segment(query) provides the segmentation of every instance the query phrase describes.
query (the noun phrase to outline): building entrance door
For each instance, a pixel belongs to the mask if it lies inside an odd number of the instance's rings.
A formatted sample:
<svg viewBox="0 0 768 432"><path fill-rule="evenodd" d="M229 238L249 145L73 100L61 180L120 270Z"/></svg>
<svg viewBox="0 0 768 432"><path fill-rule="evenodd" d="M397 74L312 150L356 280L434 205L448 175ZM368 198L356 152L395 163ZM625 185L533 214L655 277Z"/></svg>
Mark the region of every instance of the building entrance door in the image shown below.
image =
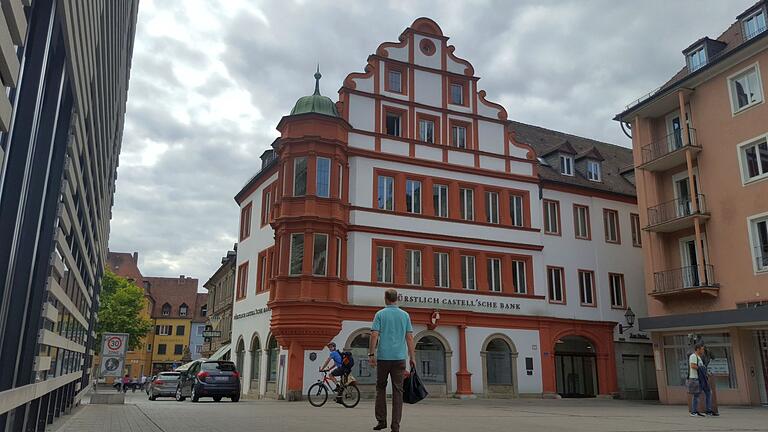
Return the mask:
<svg viewBox="0 0 768 432"><path fill-rule="evenodd" d="M596 397L598 388L598 374L596 366L596 356L593 347L587 339L580 337L564 337L556 343L555 352L555 361L557 392L563 397L573 398Z"/></svg>
<svg viewBox="0 0 768 432"><path fill-rule="evenodd" d="M760 357L761 372L758 376L761 381L758 386L760 390L761 403L764 405L768 405L768 330L758 330L754 332L757 342L758 354Z"/></svg>

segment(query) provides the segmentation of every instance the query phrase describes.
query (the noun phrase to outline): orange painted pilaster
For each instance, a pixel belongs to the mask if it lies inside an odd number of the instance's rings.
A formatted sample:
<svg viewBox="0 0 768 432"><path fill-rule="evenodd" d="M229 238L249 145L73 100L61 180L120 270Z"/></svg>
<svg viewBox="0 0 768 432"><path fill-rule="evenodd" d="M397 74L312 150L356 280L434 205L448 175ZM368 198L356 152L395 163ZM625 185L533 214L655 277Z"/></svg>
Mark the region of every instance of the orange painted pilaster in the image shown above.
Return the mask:
<svg viewBox="0 0 768 432"><path fill-rule="evenodd" d="M554 348L554 344L552 340L552 332L550 327L546 326L541 326L539 330L540 338L541 365L542 393L545 395L549 394L553 395L557 393L556 383L555 381L556 377Z"/></svg>
<svg viewBox="0 0 768 432"><path fill-rule="evenodd" d="M301 399L303 392L304 353L304 348L295 340L290 343L288 351L287 380L286 397L289 401Z"/></svg>
<svg viewBox="0 0 768 432"><path fill-rule="evenodd" d="M467 364L466 329L467 325L458 325L459 335L459 359L460 361L459 370L456 374L457 380L457 386L456 395L463 396L472 395L471 380L471 373L468 371Z"/></svg>

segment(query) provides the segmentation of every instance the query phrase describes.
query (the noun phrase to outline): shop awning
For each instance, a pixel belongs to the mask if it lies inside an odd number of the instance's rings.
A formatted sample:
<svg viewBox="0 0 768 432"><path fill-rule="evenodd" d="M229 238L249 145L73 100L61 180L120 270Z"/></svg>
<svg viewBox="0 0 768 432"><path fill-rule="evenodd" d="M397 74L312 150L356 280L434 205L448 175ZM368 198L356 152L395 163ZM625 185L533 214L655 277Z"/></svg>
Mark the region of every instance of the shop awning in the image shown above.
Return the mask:
<svg viewBox="0 0 768 432"><path fill-rule="evenodd" d="M225 355L229 353L231 346L231 344L227 344L222 346L215 352L209 357L209 360L221 360Z"/></svg>
<svg viewBox="0 0 768 432"><path fill-rule="evenodd" d="M763 306L759 307L753 307L697 313L672 315L644 318L639 318L639 329L645 331L687 330L692 329L697 330L702 329L724 327L760 327L768 325L768 307Z"/></svg>

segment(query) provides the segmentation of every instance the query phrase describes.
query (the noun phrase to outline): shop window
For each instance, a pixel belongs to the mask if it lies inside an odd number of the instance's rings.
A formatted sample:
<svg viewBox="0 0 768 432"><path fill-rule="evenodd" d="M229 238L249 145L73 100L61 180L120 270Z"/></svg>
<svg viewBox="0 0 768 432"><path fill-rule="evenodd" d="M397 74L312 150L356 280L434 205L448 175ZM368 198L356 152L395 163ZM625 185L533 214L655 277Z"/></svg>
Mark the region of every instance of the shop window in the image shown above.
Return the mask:
<svg viewBox="0 0 768 432"><path fill-rule="evenodd" d="M729 333L700 334L700 341L705 344L706 350L703 360L707 365L708 371L714 374L712 378L719 389L727 388L732 389L737 389L737 382L733 350ZM664 358L667 386L684 386L689 372L689 357L693 350L693 345L696 341L689 339L688 335L669 335L663 337Z"/></svg>

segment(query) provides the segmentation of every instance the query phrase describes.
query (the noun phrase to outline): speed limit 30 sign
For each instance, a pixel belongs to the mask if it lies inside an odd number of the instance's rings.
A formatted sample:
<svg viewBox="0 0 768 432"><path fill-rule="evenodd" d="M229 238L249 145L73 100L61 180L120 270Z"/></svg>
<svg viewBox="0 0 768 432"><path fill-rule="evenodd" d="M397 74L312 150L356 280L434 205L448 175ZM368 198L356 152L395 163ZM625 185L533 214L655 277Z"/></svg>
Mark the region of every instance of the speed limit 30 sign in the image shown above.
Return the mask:
<svg viewBox="0 0 768 432"><path fill-rule="evenodd" d="M102 356L123 356L126 351L126 347L128 340L128 334L120 333L105 333L103 337Z"/></svg>

